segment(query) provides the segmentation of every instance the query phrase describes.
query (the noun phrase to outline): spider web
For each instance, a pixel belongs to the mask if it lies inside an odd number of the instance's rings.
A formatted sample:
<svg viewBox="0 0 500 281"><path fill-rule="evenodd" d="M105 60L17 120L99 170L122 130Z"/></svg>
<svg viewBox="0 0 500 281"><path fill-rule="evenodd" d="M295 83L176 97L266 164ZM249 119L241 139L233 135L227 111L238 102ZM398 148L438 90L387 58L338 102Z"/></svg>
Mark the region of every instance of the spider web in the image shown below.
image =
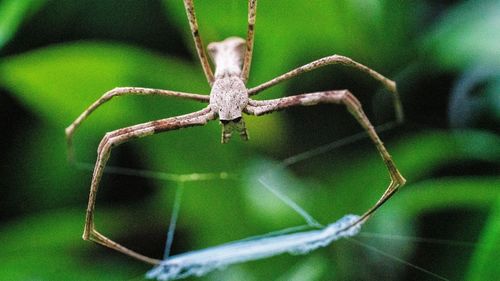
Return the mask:
<svg viewBox="0 0 500 281"><path fill-rule="evenodd" d="M259 182L270 192L299 214L305 220L306 224L232 242L209 248L189 252L169 257L170 249L172 244L184 186L183 182L180 182L177 188L169 229L167 233L165 253L162 262L147 273L146 278L161 280L174 280L194 276L201 276L218 269L223 269L230 265L255 260L262 259L285 253L296 255L303 255L321 247L326 247L335 240L356 235L360 231L361 224L354 225L361 217L354 215L347 215L337 221L326 226L322 225L300 206L269 183L260 177Z"/></svg>
<svg viewBox="0 0 500 281"><path fill-rule="evenodd" d="M307 224L290 228L216 246L172 256L169 255L172 244L184 186L184 181L179 181L176 194L165 245L166 245L163 261L148 272L145 277L163 281L180 279L192 276L202 276L212 271L225 268L230 265L255 260L267 258L286 253L294 255L303 255L319 248L327 246L339 239L354 236L359 233L362 223L359 223L360 216L349 214L334 222L325 226L320 223L302 207L278 189L272 182L268 176L270 172L258 179L259 184L302 217ZM290 157L280 162L276 168L282 169L294 164L367 137L364 131L351 136ZM389 123L378 127L378 131L384 131L394 127L395 123Z"/></svg>
<svg viewBox="0 0 500 281"><path fill-rule="evenodd" d="M298 204L275 187L266 175L259 178L258 182L267 190L302 217L306 224L247 238L213 247L170 256L176 226L179 214L185 182L236 179L236 176L225 172L217 173L174 174L147 170L142 170L113 166L107 166L105 172L109 174L114 174L143 177L174 182L177 186L172 212L166 238L163 261L146 273L146 278L164 281L181 279L193 276L202 276L212 271L225 268L230 265L255 260L267 258L286 253L294 255L303 255L319 248L327 246L336 240L358 234L362 225L359 221L360 216L349 214L328 225L324 226ZM289 158L279 164L279 169L320 154L317 148L299 155L301 160ZM344 144L344 141L332 143L322 148L322 153L335 148ZM92 170L93 166L87 163L76 162L78 168Z"/></svg>
<svg viewBox="0 0 500 281"><path fill-rule="evenodd" d="M351 242L382 255L387 258L415 269L440 280L449 280L444 277L401 259L360 241L351 238L359 233L362 225L358 220L360 216L352 215L346 215L340 219L326 226L321 224L303 208L277 188L280 184L273 181L270 175L278 169L282 169L295 164L323 154L348 144L358 141L367 137L364 131L350 136L312 149L292 156L283 160L272 168L268 173L258 178L257 182L277 198L293 210L304 219L305 224L247 238L213 247L170 256L185 183L190 182L222 180L238 180L238 176L227 172L213 173L176 174L147 170L142 170L112 166L106 166L105 173L148 178L172 182L177 185L173 207L166 239L163 261L145 274L147 278L161 280L173 280L195 276L202 276L215 270L221 270L233 264L267 258L286 253L294 255L303 255L319 248L327 246L337 239L347 238ZM376 127L376 131L380 133L391 129L397 126L397 122L390 122ZM92 171L94 167L90 163L76 162L75 164L78 168ZM371 236L388 236L374 233L361 233L362 237ZM456 242L444 241L428 241L427 238L424 242L447 244ZM458 242L470 246L471 242ZM414 238L421 242L422 238Z"/></svg>

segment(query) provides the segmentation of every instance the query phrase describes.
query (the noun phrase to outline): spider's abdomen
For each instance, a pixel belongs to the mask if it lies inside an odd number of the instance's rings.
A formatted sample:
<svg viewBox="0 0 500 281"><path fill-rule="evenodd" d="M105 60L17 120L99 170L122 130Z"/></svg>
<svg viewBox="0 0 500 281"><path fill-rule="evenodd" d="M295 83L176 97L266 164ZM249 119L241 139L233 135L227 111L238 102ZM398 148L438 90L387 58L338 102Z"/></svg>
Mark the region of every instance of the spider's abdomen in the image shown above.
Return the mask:
<svg viewBox="0 0 500 281"><path fill-rule="evenodd" d="M218 113L220 120L233 120L242 117L242 112L248 103L248 92L241 78L236 76L230 76L215 80L210 95L210 106L214 112Z"/></svg>
<svg viewBox="0 0 500 281"><path fill-rule="evenodd" d="M216 67L215 75L215 79L221 79L228 76L241 76L242 67L243 59L245 52L246 46L246 42L244 39L237 37L230 37L225 40L220 42L214 42L209 44L207 48L210 56L212 59Z"/></svg>

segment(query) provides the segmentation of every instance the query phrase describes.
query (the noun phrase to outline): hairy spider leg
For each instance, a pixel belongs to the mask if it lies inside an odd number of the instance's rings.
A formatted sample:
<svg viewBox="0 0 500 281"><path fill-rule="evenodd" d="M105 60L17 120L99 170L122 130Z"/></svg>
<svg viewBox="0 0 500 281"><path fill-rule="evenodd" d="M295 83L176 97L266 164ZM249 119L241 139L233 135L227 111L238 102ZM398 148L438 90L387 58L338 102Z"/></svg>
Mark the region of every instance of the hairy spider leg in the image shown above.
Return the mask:
<svg viewBox="0 0 500 281"><path fill-rule="evenodd" d="M382 196L373 207L369 209L366 213L361 216L357 223L363 222L388 199L396 192L398 188L404 185L406 181L400 173L397 168L389 153L383 144L371 123L363 111L361 104L353 94L347 90L334 90L332 91L326 91L297 95L272 100L258 101L250 99L249 104L246 109L247 113L259 116L292 107L297 106L309 106L328 103L340 104L344 104L350 112L367 133L379 152L388 170L390 176L391 182Z"/></svg>
<svg viewBox="0 0 500 281"><path fill-rule="evenodd" d="M214 76L206 54L199 32L197 20L195 13L195 9L194 5L193 0L184 0L184 4L186 11L191 31L194 41L198 56L202 66L205 75L210 86L214 83Z"/></svg>
<svg viewBox="0 0 500 281"><path fill-rule="evenodd" d="M90 106L72 123L65 129L67 143L68 159L70 163L74 163L74 153L72 143L73 136L76 129L80 126L82 122L86 120L92 112L105 103L111 100L113 97L129 95L154 95L171 97L175 97L209 103L209 96L196 94L179 92L167 90L135 87L118 87L107 92Z"/></svg>
<svg viewBox="0 0 500 281"><path fill-rule="evenodd" d="M137 138L140 138L162 132L170 131L182 128L204 125L209 121L214 119L215 115L208 106L204 109L193 113L149 122L120 129L107 133L102 140L98 148L98 154L92 179L86 216L85 225L83 236L83 240L90 240L98 243L150 264L158 264L160 260L147 257L129 249L115 242L96 231L94 224L94 213L96 197L100 181L102 177L105 166L110 156L112 148L121 144Z"/></svg>
<svg viewBox="0 0 500 281"><path fill-rule="evenodd" d="M199 31L197 20L195 12L195 8L193 0L184 0L184 4L190 27L199 59L206 77L210 85L212 85L215 79L206 54ZM244 82L246 83L248 79L253 52L253 48L254 40L257 0L248 0L248 27L246 43L246 49L243 66L241 77Z"/></svg>
<svg viewBox="0 0 500 281"><path fill-rule="evenodd" d="M249 97L255 95L262 91L279 83L290 79L303 73L311 71L324 66L338 64L352 67L360 71L369 75L374 79L378 81L388 90L393 94L396 119L397 123L402 123L404 120L403 110L398 91L397 90L396 83L368 67L353 60L347 57L338 55L334 55L325 57L299 67L277 77L248 90Z"/></svg>
<svg viewBox="0 0 500 281"><path fill-rule="evenodd" d="M246 49L244 59L242 72L241 77L245 84L248 80L253 52L254 39L255 27L256 14L257 4L257 0L248 0L248 26L246 44Z"/></svg>

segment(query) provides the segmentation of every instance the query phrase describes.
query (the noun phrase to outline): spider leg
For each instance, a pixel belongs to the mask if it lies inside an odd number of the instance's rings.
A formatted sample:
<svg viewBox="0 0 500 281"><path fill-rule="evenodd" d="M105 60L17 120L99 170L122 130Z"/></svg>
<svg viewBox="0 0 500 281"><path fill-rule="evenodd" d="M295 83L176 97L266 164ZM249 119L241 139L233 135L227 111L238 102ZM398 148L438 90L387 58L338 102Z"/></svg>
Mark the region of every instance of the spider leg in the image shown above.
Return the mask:
<svg viewBox="0 0 500 281"><path fill-rule="evenodd" d="M383 144L371 123L363 111L361 104L353 94L347 90L339 90L335 91L328 91L304 94L276 99L262 101L250 100L245 110L246 113L259 116L295 106L308 106L327 103L342 104L346 106L349 111L366 131L379 152L388 170L391 180L389 185L377 203L364 214L359 221L364 221L388 199L398 190L398 188L404 185L406 181L400 173L397 168L389 153Z"/></svg>
<svg viewBox="0 0 500 281"><path fill-rule="evenodd" d="M206 55L203 45L199 32L197 20L193 0L184 0L184 4L186 11L192 34L195 44L196 48L203 70L208 81L211 87L214 81L213 73Z"/></svg>
<svg viewBox="0 0 500 281"><path fill-rule="evenodd" d="M86 118L95 110L103 104L111 100L114 96L135 95L155 95L177 97L185 99L189 99L204 102L209 102L209 96L187 93L166 90L145 88L131 87L120 87L114 89L107 92L90 106L69 126L65 130L67 142L68 150L68 157L71 163L74 161L72 145L72 141L73 135L75 131Z"/></svg>
<svg viewBox="0 0 500 281"><path fill-rule="evenodd" d="M123 253L140 260L148 263L155 264L159 263L159 260L147 257L131 250L115 242L96 231L94 224L94 213L96 196L99 185L106 163L109 159L112 148L130 140L147 136L162 132L174 130L187 127L203 125L215 118L215 115L209 107L193 113L145 123L120 129L107 133L102 140L98 148L98 155L93 174L90 191L88 205L86 213L85 228L82 236L84 240L90 240Z"/></svg>
<svg viewBox="0 0 500 281"><path fill-rule="evenodd" d="M254 29L256 16L257 0L248 0L248 27L246 43L246 49L243 66L242 72L241 76L243 81L246 83L248 79L249 75L252 57L253 52L254 38Z"/></svg>
<svg viewBox="0 0 500 281"><path fill-rule="evenodd" d="M398 123L402 123L404 119L403 109L402 106L395 82L389 79L368 67L353 60L347 57L338 55L327 56L292 70L269 81L261 84L248 90L249 97L256 94L281 82L288 80L303 73L311 71L324 66L338 64L352 67L371 76L374 79L378 81L388 90L393 94L396 119Z"/></svg>

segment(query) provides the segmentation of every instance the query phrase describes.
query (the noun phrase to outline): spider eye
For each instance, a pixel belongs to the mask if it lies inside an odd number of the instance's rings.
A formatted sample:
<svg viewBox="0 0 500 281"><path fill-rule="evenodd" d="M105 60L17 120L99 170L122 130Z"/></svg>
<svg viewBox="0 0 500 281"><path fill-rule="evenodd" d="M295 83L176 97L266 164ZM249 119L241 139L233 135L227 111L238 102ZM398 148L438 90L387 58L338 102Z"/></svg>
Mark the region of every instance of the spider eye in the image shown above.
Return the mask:
<svg viewBox="0 0 500 281"><path fill-rule="evenodd" d="M232 120L234 123L239 123L241 121L242 117L238 117Z"/></svg>
<svg viewBox="0 0 500 281"><path fill-rule="evenodd" d="M229 123L231 121L229 120L222 120L221 118L220 122L225 125Z"/></svg>

